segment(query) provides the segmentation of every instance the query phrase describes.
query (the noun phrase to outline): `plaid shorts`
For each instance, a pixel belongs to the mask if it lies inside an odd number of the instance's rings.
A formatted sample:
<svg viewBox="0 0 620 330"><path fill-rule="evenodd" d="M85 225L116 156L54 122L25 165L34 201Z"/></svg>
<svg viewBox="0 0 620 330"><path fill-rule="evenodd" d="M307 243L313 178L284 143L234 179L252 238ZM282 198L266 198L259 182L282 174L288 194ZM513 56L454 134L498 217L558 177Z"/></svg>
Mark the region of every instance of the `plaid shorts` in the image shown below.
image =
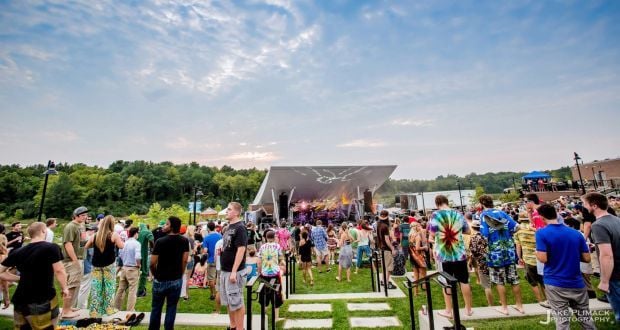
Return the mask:
<svg viewBox="0 0 620 330"><path fill-rule="evenodd" d="M511 284L512 285L519 285L519 278L515 264L514 264L503 267L489 267L489 276L491 283L499 285Z"/></svg>
<svg viewBox="0 0 620 330"><path fill-rule="evenodd" d="M51 301L43 303L35 303L23 305L16 305L14 308L14 329L45 329L54 330L54 321L59 317L59 307L57 298L55 296Z"/></svg>

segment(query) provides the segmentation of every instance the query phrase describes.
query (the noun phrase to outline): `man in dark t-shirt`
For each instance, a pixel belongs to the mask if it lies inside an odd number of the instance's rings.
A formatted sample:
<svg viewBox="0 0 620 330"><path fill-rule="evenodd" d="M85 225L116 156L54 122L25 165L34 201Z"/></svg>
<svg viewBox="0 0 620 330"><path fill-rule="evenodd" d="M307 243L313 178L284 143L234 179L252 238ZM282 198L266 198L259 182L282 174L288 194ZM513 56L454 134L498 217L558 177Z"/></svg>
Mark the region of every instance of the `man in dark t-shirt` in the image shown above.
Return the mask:
<svg viewBox="0 0 620 330"><path fill-rule="evenodd" d="M10 249L16 249L22 247L23 243L23 236L21 224L20 222L16 222L11 225L12 227L12 231L6 234L7 242L7 248Z"/></svg>
<svg viewBox="0 0 620 330"><path fill-rule="evenodd" d="M230 329L244 329L244 322L245 306L243 300L243 289L245 285L246 278L245 263L245 253L247 245L247 232L243 223L239 217L242 212L242 208L240 203L232 202L228 205L226 217L230 224L222 234L223 238L222 252L220 258L221 265L220 282L219 288L221 304L227 307L230 319Z"/></svg>
<svg viewBox="0 0 620 330"><path fill-rule="evenodd" d="M165 235L155 241L155 245L151 256L150 265L150 269L154 276L152 292L152 309L150 317L149 329L159 329L161 321L161 314L164 302L166 302L166 312L164 326L165 330L173 330L175 321L177 306L181 291L182 283L182 277L186 267L189 255L189 241L184 237L180 235L181 221L178 217L170 216L161 230Z"/></svg>
<svg viewBox="0 0 620 330"><path fill-rule="evenodd" d="M389 290L397 288L390 282L391 273L394 268L394 261L393 257L396 253L396 252L392 243L394 240L390 234L389 225L389 214L387 210L382 210L379 217L379 221L377 223L377 240L378 248L380 249L382 258L384 259L384 265L386 272L386 279Z"/></svg>
<svg viewBox="0 0 620 330"><path fill-rule="evenodd" d="M31 238L31 243L21 248L15 250L0 264L0 279L8 281L18 281L18 286L12 298L14 306L14 325L16 329L54 329L59 315L59 306L54 285L54 274L59 283L64 296L68 296L69 292L67 287L65 270L61 262L63 258L61 250L58 245L46 242L45 238L47 230L45 224L41 222L35 222L28 227L28 233ZM14 267L18 269L20 277L7 271Z"/></svg>

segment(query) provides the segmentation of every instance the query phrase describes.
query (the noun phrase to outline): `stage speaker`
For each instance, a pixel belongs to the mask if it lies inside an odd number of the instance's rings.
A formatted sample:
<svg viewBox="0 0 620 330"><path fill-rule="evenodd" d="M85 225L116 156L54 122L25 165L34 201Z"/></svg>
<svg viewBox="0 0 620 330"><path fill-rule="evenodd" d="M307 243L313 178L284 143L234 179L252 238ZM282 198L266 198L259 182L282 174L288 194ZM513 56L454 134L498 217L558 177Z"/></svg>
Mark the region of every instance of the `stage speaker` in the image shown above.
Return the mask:
<svg viewBox="0 0 620 330"><path fill-rule="evenodd" d="M400 196L401 204L400 202L401 208L402 209L409 209L409 200L407 196L408 195L402 195Z"/></svg>
<svg viewBox="0 0 620 330"><path fill-rule="evenodd" d="M368 190L365 190L364 193L364 212L372 212L372 203L373 205L372 196L372 192Z"/></svg>
<svg viewBox="0 0 620 330"><path fill-rule="evenodd" d="M397 204L401 203L401 197L400 195L396 195L395 198L395 204Z"/></svg>
<svg viewBox="0 0 620 330"><path fill-rule="evenodd" d="M279 215L280 219L285 218L283 219L288 219L289 214L288 195L283 192L279 195Z"/></svg>

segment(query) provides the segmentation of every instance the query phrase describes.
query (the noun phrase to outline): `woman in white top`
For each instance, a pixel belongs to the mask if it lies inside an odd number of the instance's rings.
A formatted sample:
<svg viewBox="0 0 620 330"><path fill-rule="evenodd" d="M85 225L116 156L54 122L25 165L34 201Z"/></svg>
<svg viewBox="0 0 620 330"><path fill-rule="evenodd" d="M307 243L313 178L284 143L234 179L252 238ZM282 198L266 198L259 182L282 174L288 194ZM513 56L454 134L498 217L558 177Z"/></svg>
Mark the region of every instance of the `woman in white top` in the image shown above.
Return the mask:
<svg viewBox="0 0 620 330"><path fill-rule="evenodd" d="M371 258L371 253L370 244L372 240L372 236L373 230L371 226L369 225L367 220L363 220L363 221L358 232L358 236L356 242L358 243L356 267L355 274L357 274L362 262L363 255L366 254L367 257ZM371 265L372 268L372 262Z"/></svg>

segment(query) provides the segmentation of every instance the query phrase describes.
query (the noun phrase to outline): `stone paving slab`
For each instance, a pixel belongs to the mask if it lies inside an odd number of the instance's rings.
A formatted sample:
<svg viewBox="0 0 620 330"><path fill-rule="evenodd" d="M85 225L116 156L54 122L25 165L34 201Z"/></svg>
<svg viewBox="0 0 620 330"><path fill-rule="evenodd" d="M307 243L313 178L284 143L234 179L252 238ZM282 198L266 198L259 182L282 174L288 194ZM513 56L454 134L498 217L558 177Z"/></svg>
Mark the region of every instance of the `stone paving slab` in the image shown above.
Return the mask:
<svg viewBox="0 0 620 330"><path fill-rule="evenodd" d="M291 304L288 308L289 313L290 312L331 312L332 310L332 305L330 304Z"/></svg>
<svg viewBox="0 0 620 330"><path fill-rule="evenodd" d="M391 308L389 304L387 303L348 303L346 308L350 311L381 311L390 310Z"/></svg>
<svg viewBox="0 0 620 330"><path fill-rule="evenodd" d="M350 323L351 327L373 328L380 327L397 327L401 326L400 322L397 317L350 317Z"/></svg>
<svg viewBox="0 0 620 330"><path fill-rule="evenodd" d="M285 321L284 325L284 329L299 328L317 329L318 328L327 328L332 329L332 318L328 319L289 319Z"/></svg>

